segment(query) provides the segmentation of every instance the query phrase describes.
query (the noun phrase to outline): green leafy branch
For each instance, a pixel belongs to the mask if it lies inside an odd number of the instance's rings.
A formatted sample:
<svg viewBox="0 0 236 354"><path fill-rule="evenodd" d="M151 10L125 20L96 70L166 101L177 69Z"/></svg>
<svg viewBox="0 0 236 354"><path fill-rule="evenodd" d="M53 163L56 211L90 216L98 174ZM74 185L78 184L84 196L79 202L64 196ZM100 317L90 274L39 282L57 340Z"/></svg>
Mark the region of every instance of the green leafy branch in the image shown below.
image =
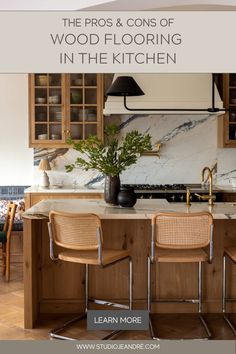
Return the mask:
<svg viewBox="0 0 236 354"><path fill-rule="evenodd" d="M106 175L113 176L117 176L131 165L136 163L138 158L143 152L151 149L151 138L149 134L142 134L135 130L128 133L121 140L120 145L117 136L119 132L119 129L117 125L108 125L105 130L106 140L105 144L95 136L89 136L86 140L82 140L78 142L69 139L68 142L73 148L83 154L83 157L78 157L74 163L69 165L65 166L67 172L71 172L77 167L81 168L87 171L91 169L96 170Z"/></svg>

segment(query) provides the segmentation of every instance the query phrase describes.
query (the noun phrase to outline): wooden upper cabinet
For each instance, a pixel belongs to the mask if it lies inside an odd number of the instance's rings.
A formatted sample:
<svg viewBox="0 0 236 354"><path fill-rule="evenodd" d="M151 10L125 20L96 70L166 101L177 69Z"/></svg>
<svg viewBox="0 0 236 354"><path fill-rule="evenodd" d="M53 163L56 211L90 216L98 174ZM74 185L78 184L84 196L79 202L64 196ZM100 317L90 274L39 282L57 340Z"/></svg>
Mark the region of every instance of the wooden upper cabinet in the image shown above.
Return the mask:
<svg viewBox="0 0 236 354"><path fill-rule="evenodd" d="M104 97L103 82L103 74L48 74L29 74L29 117L30 121L29 144L30 147L57 147L68 146L66 142L69 137L76 141L85 139L90 135L97 135L100 139L103 135L103 101Z"/></svg>
<svg viewBox="0 0 236 354"><path fill-rule="evenodd" d="M218 137L219 147L232 148L236 148L236 74L223 74L223 97L224 107L230 110L222 116L218 118Z"/></svg>

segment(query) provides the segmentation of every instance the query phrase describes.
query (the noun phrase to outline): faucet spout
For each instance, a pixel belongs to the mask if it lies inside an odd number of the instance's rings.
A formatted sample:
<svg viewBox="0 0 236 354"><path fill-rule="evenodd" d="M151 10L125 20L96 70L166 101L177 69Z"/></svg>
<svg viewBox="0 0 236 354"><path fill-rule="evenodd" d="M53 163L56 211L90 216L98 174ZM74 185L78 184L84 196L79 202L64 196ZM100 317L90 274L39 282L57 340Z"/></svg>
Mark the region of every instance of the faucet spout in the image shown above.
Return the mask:
<svg viewBox="0 0 236 354"><path fill-rule="evenodd" d="M208 204L211 205L215 204L213 202L215 199L215 197L212 192L213 188L213 181L212 170L208 167L204 167L202 171L202 184L204 185L209 178L209 192L208 196L204 196L208 199ZM207 171L208 173L208 174L206 178L205 177Z"/></svg>
<svg viewBox="0 0 236 354"><path fill-rule="evenodd" d="M202 170L201 176L201 180L202 184L205 184L210 177L212 176L212 172L210 168L206 166L206 168L205 166ZM207 175L205 179L205 173L208 172L208 177Z"/></svg>

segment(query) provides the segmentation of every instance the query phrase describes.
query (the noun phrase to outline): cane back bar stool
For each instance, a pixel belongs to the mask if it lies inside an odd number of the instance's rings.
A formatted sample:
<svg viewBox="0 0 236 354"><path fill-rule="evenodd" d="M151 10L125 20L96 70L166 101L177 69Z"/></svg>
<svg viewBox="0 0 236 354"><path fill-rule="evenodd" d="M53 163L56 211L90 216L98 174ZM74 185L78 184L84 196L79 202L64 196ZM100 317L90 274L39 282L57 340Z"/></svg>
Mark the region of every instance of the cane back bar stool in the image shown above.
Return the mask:
<svg viewBox="0 0 236 354"><path fill-rule="evenodd" d="M11 245L11 236L16 210L17 205L13 202L9 202L6 215L5 222L3 227L3 231L0 231L0 241L2 244L2 263L3 275L4 275L7 282L11 281L10 280L10 267L11 249L10 251Z"/></svg>
<svg viewBox="0 0 236 354"><path fill-rule="evenodd" d="M48 225L50 242L50 258L54 261L60 260L68 262L83 264L85 265L85 312L81 315L76 317L57 328L50 331L50 337L60 339L75 340L80 338L73 338L59 334L68 326L75 322L87 317L87 313L89 302L93 302L97 304L126 309L132 309L132 260L128 251L126 250L103 249L103 239L101 221L97 215L88 213L89 214L80 214L66 213L51 211L49 217L49 221ZM89 299L89 265L99 266L103 268L107 267L116 263L128 259L129 261L129 306L115 303L104 300ZM114 331L101 339L110 339L122 331ZM54 251L54 243L62 248L56 257Z"/></svg>
<svg viewBox="0 0 236 354"><path fill-rule="evenodd" d="M232 322L228 316L226 310L227 301L228 302L236 302L236 299L229 298L227 297L226 278L226 270L227 259L231 261L234 264L236 264L236 247L229 247L224 249L223 262L223 272L222 291L222 310L225 321L227 322L235 336L236 336L236 329Z"/></svg>
<svg viewBox="0 0 236 354"><path fill-rule="evenodd" d="M148 257L148 310L151 314L151 304L152 300L151 291L151 270L153 262L162 263L198 263L198 299L156 299L155 302L189 302L198 304L198 311L200 320L206 333L206 338L209 338L211 335L210 331L202 315L202 263L207 261L211 264L213 256L213 218L211 214L207 212L203 212L199 213L160 213L155 215L152 219L152 232L150 254ZM151 318L150 319L150 332L153 339L160 339L154 331ZM205 252L204 248L209 247L209 253Z"/></svg>

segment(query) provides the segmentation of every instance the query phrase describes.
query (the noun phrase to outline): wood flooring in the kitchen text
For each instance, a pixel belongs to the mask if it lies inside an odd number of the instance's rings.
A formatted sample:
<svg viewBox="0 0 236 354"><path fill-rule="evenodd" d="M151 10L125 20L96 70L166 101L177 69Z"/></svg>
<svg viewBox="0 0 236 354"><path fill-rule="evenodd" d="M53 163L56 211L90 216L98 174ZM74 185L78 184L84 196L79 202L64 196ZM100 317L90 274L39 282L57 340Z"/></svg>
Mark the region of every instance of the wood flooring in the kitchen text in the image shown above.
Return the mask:
<svg viewBox="0 0 236 354"><path fill-rule="evenodd" d="M23 303L24 298L23 291L23 277L22 264L13 264L11 271L11 281L7 284L1 277L0 282L0 339L14 339L19 340L48 339L48 330L57 326L65 321L69 316L49 316L46 315L42 317L36 329L26 331L23 327L23 314L24 316ZM158 332L160 336L167 338L177 338L187 333L190 336L200 333L201 327L197 328L198 324L192 315L183 316L179 315L154 315L154 325L158 327ZM218 313L204 316L212 332L213 339L236 339L222 318ZM83 339L100 339L104 334L104 332L86 331L86 324L85 321L75 325L67 334L83 337ZM131 331L124 332L116 339L133 339L146 340L150 339L149 331ZM236 323L236 314L235 321Z"/></svg>

